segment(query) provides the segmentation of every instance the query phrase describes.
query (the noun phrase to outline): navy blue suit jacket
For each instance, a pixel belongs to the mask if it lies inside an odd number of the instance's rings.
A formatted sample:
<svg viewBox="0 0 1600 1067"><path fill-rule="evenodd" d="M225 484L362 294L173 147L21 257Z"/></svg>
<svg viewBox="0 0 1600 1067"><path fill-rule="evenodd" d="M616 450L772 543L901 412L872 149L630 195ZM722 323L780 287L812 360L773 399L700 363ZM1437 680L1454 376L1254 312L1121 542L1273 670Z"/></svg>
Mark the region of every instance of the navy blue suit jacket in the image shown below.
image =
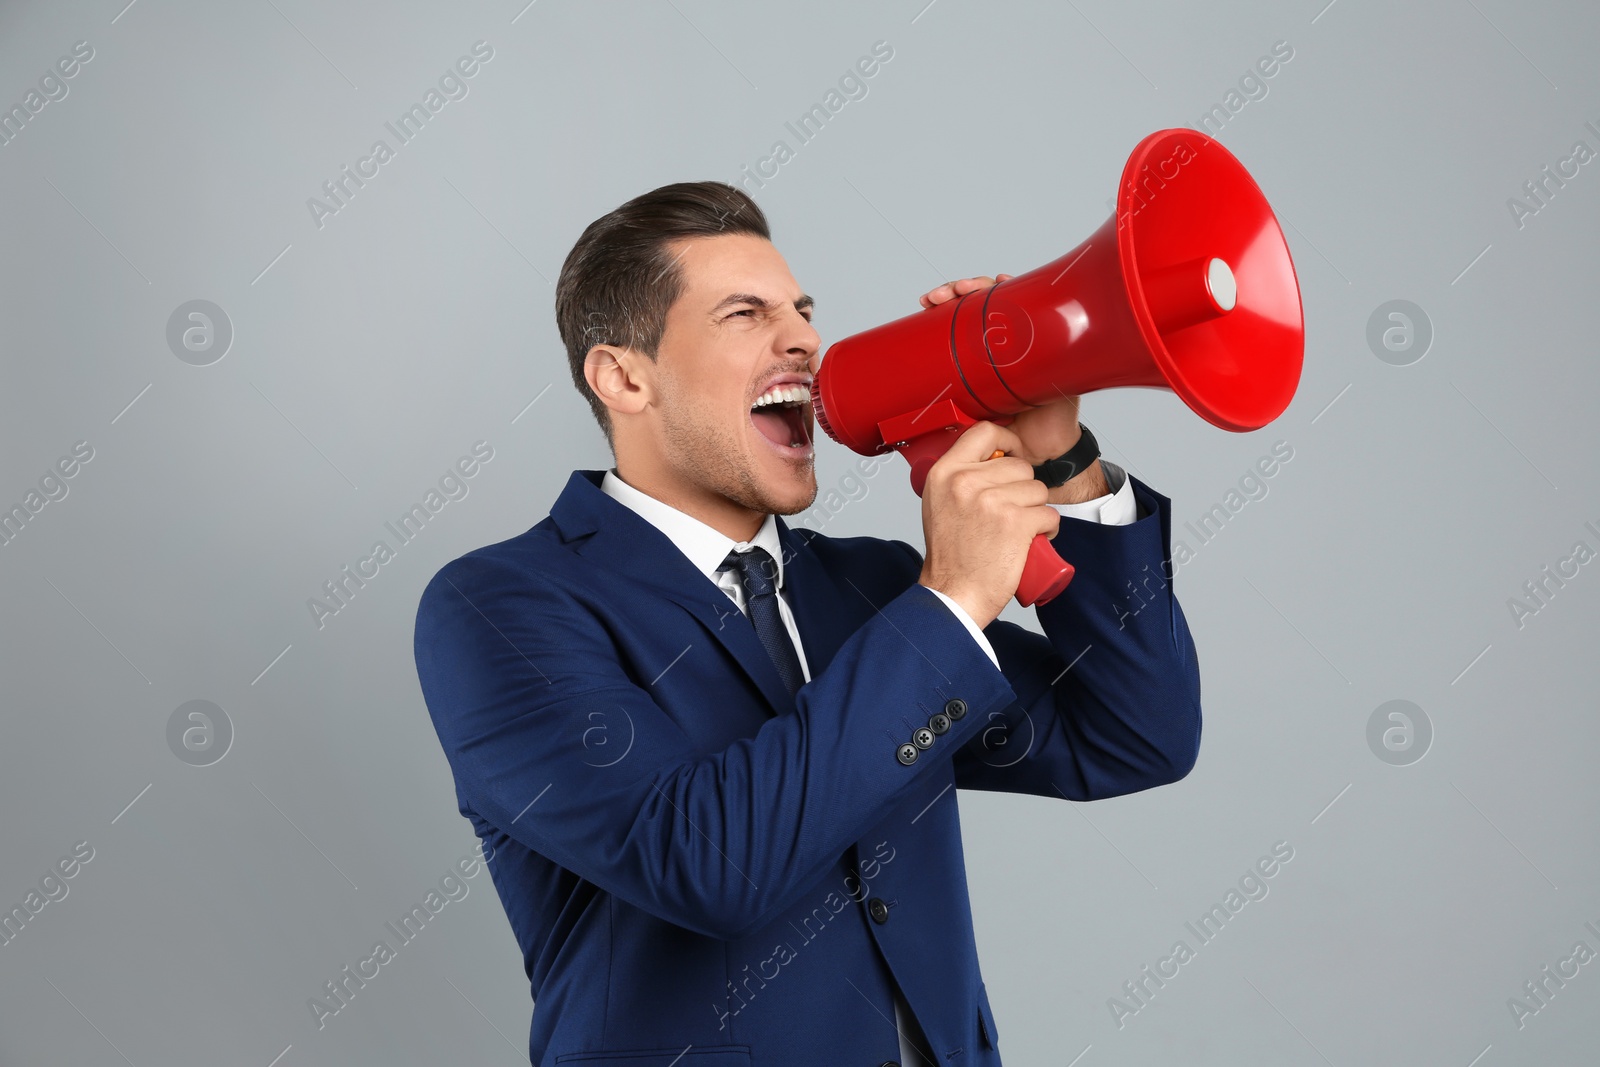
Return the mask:
<svg viewBox="0 0 1600 1067"><path fill-rule="evenodd" d="M1064 517L1054 544L1078 569L1073 585L1037 613L1046 637L998 620L984 630L1002 665L998 671L953 612L918 581L922 558L906 543L867 537L834 538L779 522L787 590L813 678L791 698L747 618L657 528L598 488L602 471L575 471L548 517L524 533L446 563L423 591L413 647L425 702L454 775L459 806L485 844L491 875L523 953L534 1002L529 1061L607 1067L873 1067L899 1058L892 997L898 984L942 1067L997 1066L997 1032L976 956L954 786L1093 801L1180 780L1196 760L1201 728L1197 654L1181 609L1159 577L1170 554L1170 501L1134 479L1141 518L1123 527ZM947 726L909 764L900 749L930 723Z"/></svg>

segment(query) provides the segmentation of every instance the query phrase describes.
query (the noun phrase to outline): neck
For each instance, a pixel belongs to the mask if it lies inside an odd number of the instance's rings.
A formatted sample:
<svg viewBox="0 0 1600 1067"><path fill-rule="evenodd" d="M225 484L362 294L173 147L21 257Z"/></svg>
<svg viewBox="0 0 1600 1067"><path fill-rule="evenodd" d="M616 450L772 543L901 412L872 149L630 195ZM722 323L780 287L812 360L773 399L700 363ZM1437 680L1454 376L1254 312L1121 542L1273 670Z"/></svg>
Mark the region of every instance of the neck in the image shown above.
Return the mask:
<svg viewBox="0 0 1600 1067"><path fill-rule="evenodd" d="M673 477L670 472L657 464L626 462L618 456L615 467L616 475L633 488L698 520L737 542L748 542L754 538L765 519L765 514L747 508L713 491Z"/></svg>

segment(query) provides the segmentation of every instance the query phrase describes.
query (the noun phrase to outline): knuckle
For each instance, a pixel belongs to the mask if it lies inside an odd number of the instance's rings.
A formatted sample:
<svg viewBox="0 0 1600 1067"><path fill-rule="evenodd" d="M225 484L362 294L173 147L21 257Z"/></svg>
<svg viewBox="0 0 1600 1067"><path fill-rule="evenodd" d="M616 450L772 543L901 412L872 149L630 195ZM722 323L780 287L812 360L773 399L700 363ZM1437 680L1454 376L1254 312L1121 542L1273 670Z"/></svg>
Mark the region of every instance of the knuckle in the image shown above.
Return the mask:
<svg viewBox="0 0 1600 1067"><path fill-rule="evenodd" d="M1037 481L1033 476L1033 466L1028 461L1016 456L1007 456L1005 460L1005 472L1016 480L1020 481L1025 479L1031 481Z"/></svg>

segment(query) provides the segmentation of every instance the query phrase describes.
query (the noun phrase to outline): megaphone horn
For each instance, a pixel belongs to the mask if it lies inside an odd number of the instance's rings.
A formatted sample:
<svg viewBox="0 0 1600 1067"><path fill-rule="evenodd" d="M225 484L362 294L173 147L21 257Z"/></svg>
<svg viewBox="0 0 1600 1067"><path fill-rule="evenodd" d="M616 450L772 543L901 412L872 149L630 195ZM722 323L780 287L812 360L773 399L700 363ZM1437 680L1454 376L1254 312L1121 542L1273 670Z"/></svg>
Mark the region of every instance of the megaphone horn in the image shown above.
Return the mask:
<svg viewBox="0 0 1600 1067"><path fill-rule="evenodd" d="M1144 137L1125 163L1114 213L1086 241L1051 263L993 286L842 339L829 347L811 386L816 422L831 438L865 456L896 449L912 464L912 487L920 495L928 467L976 420L1007 422L1018 412L1110 386L1169 389L1209 423L1237 433L1257 429L1279 416L1293 397L1303 367L1304 327L1298 284L1284 235L1267 201L1242 164L1217 141L1190 129L1168 129ZM1024 606L1046 603L1066 588L1074 571L1042 534L1034 539L1016 597Z"/></svg>

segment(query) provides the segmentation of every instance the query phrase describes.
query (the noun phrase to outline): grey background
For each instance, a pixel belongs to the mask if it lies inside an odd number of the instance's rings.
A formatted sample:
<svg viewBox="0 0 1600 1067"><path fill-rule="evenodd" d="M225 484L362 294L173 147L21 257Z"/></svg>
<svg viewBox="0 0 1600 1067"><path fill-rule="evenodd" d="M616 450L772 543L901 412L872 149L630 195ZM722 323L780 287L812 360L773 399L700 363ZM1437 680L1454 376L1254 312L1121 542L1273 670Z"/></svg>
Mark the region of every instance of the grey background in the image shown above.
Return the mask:
<svg viewBox="0 0 1600 1067"><path fill-rule="evenodd" d="M1124 156L1150 130L1196 123L1280 39L1295 55L1221 131L1287 223L1309 332L1300 392L1275 424L1242 436L1211 428L1162 391L1098 392L1083 404L1108 453L1173 500L1175 525L1200 518L1279 440L1295 454L1177 576L1202 661L1206 734L1197 768L1178 785L1090 806L1011 795L961 795L976 930L1007 1061L1018 1064L1544 1064L1592 1059L1600 1034L1600 964L1591 963L1519 1030L1506 1001L1600 926L1594 707L1600 565L1589 564L1519 629L1507 601L1600 525L1592 410L1600 163L1589 163L1519 229L1506 201L1600 124L1599 13L1578 2L1049 3L587 4L558 0L421 4L116 0L0 5L0 103L9 109L80 39L95 55L0 154L4 217L0 502L9 509L80 439L95 455L0 554L5 617L0 906L11 909L80 840L95 856L0 954L0 1060L7 1064L515 1063L525 1059L529 998L512 934L484 873L320 1032L306 1004L474 845L415 682L410 635L419 589L446 560L539 521L572 468L608 465L602 439L570 384L552 318L552 280L582 225L635 194L671 180L736 177L881 39L895 56L757 195L829 341L914 309L918 294L951 277L1029 269L1070 250L1102 222ZM415 140L319 229L305 204L481 38L495 54ZM481 439L495 458L321 630L305 605ZM1269 887L1119 1029L1106 1002L1176 940L1279 840L1295 850ZM921 540L917 509L897 459L822 529ZM168 317L195 298L224 308L235 334L224 359L194 367L168 349ZM1424 308L1435 335L1424 359L1394 367L1367 347L1368 317L1395 298ZM1434 734L1421 762L1395 767L1367 747L1368 717L1396 698L1423 708ZM220 705L234 734L223 760L193 767L168 747L168 719L192 699ZM834 487L854 456L824 441L818 481Z"/></svg>

